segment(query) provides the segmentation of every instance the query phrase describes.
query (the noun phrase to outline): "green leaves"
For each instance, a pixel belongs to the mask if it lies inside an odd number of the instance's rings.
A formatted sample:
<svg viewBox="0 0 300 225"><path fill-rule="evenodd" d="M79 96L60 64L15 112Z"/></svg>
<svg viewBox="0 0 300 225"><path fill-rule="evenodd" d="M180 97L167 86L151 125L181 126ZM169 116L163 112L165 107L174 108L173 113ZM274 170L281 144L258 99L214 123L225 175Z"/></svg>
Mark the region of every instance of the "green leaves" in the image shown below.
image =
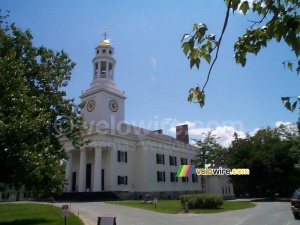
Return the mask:
<svg viewBox="0 0 300 225"><path fill-rule="evenodd" d="M257 55L260 51L262 47L267 47L267 43L273 39L274 39L278 42L285 41L298 58L300 54L300 39L299 35L300 29L300 19L298 12L300 6L298 1L292 1L286 0L283 4L279 4L279 1L268 1L267 4L263 1L254 1L252 5L252 9L254 13L258 13L258 15L262 15L261 20L256 21L252 21L252 25L248 28L243 36L238 39L234 46L235 55L235 59L238 64L245 66L246 62L247 54L250 53ZM249 4L248 1L244 1L240 6L240 10L245 14L249 8ZM287 66L292 72L293 63L289 62ZM266 20L265 26L258 27L256 26L261 24L261 23ZM267 21L267 19L267 14L271 14L273 17ZM296 70L299 74L300 67L298 66Z"/></svg>
<svg viewBox="0 0 300 225"><path fill-rule="evenodd" d="M227 164L229 168L249 168L251 172L250 176L243 177L239 176L231 176L230 178L234 185L237 194L240 193L250 192L257 196L272 197L269 195L284 189L290 185L299 185L299 181L295 182L299 176L299 170L294 165L299 163L299 133L296 131L295 126L289 127L286 125L281 125L280 127L272 129L271 128L261 129L251 136L249 135L244 138L239 138L235 134L235 138L228 150L228 156Z"/></svg>
<svg viewBox="0 0 300 225"><path fill-rule="evenodd" d="M185 55L186 55L190 62L190 66L191 70L196 64L197 69L199 69L201 62L201 58L205 59L207 63L210 63L211 59L211 53L213 50L213 46L214 44L214 48L217 44L217 43L214 39L214 35L210 34L211 35L206 35L207 28L205 24L200 23L198 24L194 24L193 27L192 31L189 35L185 34L183 36L182 41L181 39L182 44L182 48ZM187 38L189 38L188 40L184 42Z"/></svg>
<svg viewBox="0 0 300 225"><path fill-rule="evenodd" d="M293 112L295 109L297 105L298 101L298 97L297 96L297 100L292 103L289 101L293 98L289 97L282 97L281 99L284 104L284 107L290 111Z"/></svg>
<svg viewBox="0 0 300 225"><path fill-rule="evenodd" d="M227 10L221 35L218 41L215 40L215 35L211 34L207 34L208 29L206 25L203 23L194 24L192 30L189 34L185 33L181 40L183 52L187 57L189 61L191 70L195 65L197 69L199 69L203 58L209 65L212 61L207 77L207 80L203 87L201 92L190 89L188 99L189 102L197 101L203 108L205 96L203 91L206 86L211 71L217 58L219 48L224 32L226 29L229 16L229 12L239 10L246 16L251 7L253 13L258 15L259 19L255 21L248 21L251 23L243 35L234 43L234 56L236 63L244 67L246 65L248 53L257 55L262 48L266 48L269 42L274 39L280 44L284 41L295 54L296 60L289 60L287 64L283 64L290 70L300 73L300 62L299 58L300 54L300 18L299 13L300 7L299 0L271 1L262 0L252 1L252 5L249 5L251 1L245 0L224 0L227 7ZM286 108L293 109L294 103L292 104L286 103ZM216 55L213 61L211 55L214 50L216 50ZM294 63L294 61L298 61L298 63Z"/></svg>
<svg viewBox="0 0 300 225"><path fill-rule="evenodd" d="M249 8L249 2L248 1L244 1L240 6L239 10L243 12L244 16L246 14Z"/></svg>
<svg viewBox="0 0 300 225"><path fill-rule="evenodd" d="M199 24L194 24L192 30L190 34L184 34L181 41L182 45L183 52L187 57L190 63L191 70L195 65L198 70L201 64L201 59L204 59L209 65L211 62L211 54L218 45L219 44L215 39L215 34L206 34L207 30L206 24L201 23L197 23ZM205 97L204 92L200 91L199 88L191 88L189 92L188 101L193 102L197 102L202 108L205 103Z"/></svg>
<svg viewBox="0 0 300 225"><path fill-rule="evenodd" d="M196 89L192 88L189 91L188 101L191 102L195 101L199 104L201 108L204 106L205 102L205 96L204 92L200 91L199 88L199 87L194 88Z"/></svg>
<svg viewBox="0 0 300 225"><path fill-rule="evenodd" d="M32 34L28 31L23 32L13 24L0 30L0 94L1 98L0 105L0 170L6 173L0 173L0 183L18 188L22 185L26 186L27 190L33 190L39 193L49 193L53 191L60 191L65 182L61 162L67 158L67 156L62 147L58 139L58 135L63 135L73 141L77 147L85 143L81 135L84 131L83 126L83 119L80 115L79 107L74 104L72 99L65 99L66 93L60 89L66 86L71 77L71 72L75 65L64 51L56 52L50 49L43 47L34 47L32 43ZM67 133L61 133L61 129L57 129L57 122L63 117L67 118L62 125L66 128L70 128Z"/></svg>
<svg viewBox="0 0 300 225"><path fill-rule="evenodd" d="M240 0L231 0L233 1L226 0L226 4L228 8L229 7L234 11L237 9L240 3ZM231 5L229 5L230 3L231 1Z"/></svg>

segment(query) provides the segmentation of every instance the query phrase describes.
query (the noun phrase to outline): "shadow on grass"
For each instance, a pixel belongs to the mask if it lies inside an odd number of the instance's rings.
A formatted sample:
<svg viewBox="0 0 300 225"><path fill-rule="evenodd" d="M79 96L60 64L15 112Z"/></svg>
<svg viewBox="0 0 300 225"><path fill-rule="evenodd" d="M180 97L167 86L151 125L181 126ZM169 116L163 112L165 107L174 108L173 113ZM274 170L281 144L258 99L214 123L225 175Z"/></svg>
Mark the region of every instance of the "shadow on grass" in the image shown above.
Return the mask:
<svg viewBox="0 0 300 225"><path fill-rule="evenodd" d="M43 218L38 218L36 219L20 219L8 222L0 222L0 225L28 225L41 224L41 223L45 224L53 222L53 220L51 220Z"/></svg>

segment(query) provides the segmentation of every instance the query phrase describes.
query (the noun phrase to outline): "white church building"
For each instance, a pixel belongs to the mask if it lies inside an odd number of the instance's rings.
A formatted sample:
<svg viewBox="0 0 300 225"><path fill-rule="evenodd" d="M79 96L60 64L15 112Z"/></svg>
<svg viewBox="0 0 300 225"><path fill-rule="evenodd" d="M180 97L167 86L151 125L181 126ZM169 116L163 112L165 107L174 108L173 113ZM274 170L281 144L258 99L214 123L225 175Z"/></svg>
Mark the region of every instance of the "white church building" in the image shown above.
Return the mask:
<svg viewBox="0 0 300 225"><path fill-rule="evenodd" d="M115 66L114 49L109 40L105 39L97 45L93 62L93 73L90 88L82 92L81 101L86 103L81 113L90 129L84 138L92 140L88 145L76 150L68 139L60 138L69 157L66 164L66 177L68 184L65 188L65 193L95 192L112 192L121 198L141 198L146 194L160 198L171 199L178 198L181 194L201 192L200 177L195 174L189 177L176 177L179 166L192 164L197 150L195 146L189 144L188 125L181 125L176 127L176 138L163 134L163 130L156 130L152 131L125 123L125 94L117 89L114 79L115 77L114 70ZM226 198L234 197L232 184L228 182L228 176L206 176L206 192L222 194Z"/></svg>

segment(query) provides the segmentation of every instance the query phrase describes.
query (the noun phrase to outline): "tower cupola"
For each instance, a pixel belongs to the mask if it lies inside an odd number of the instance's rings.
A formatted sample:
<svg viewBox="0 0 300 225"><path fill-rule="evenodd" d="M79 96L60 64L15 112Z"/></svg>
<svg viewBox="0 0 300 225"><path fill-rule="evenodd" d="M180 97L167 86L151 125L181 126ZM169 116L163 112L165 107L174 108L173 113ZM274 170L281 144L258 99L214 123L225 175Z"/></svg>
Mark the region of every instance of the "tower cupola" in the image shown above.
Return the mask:
<svg viewBox="0 0 300 225"><path fill-rule="evenodd" d="M97 87L99 82L103 84L107 85L113 88L115 88L114 75L114 70L116 61L115 60L113 56L114 52L114 49L108 39L106 39L106 32L105 34L105 38L98 45L95 49L95 56L93 60L93 78L92 87L96 85Z"/></svg>
<svg viewBox="0 0 300 225"><path fill-rule="evenodd" d="M93 76L92 82L89 89L85 91L82 91L82 95L80 97L83 103L85 101L85 106L81 111L86 123L90 125L97 126L103 126L103 122L105 123L104 127L110 129L115 130L124 122L125 110L125 101L126 97L124 92L120 92L116 87L114 76L114 71L116 62L113 56L114 50L110 42L106 37L107 35L105 31L103 40L99 42L95 49L95 55L92 61L93 65Z"/></svg>

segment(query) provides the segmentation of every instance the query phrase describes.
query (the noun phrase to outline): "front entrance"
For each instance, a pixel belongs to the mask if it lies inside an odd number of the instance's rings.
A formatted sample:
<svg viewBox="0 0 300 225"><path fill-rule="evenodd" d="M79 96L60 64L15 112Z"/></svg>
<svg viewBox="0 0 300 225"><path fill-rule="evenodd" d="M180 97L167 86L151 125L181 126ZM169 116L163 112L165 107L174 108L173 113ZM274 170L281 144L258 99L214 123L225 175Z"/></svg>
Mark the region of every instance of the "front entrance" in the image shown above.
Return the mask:
<svg viewBox="0 0 300 225"><path fill-rule="evenodd" d="M73 193L75 191L77 191L76 188L76 172L73 172L72 175L72 189Z"/></svg>
<svg viewBox="0 0 300 225"><path fill-rule="evenodd" d="M91 164L86 164L86 190L89 191L91 190Z"/></svg>
<svg viewBox="0 0 300 225"><path fill-rule="evenodd" d="M104 169L102 169L101 172L101 190L104 191L104 179L105 181L104 176Z"/></svg>

